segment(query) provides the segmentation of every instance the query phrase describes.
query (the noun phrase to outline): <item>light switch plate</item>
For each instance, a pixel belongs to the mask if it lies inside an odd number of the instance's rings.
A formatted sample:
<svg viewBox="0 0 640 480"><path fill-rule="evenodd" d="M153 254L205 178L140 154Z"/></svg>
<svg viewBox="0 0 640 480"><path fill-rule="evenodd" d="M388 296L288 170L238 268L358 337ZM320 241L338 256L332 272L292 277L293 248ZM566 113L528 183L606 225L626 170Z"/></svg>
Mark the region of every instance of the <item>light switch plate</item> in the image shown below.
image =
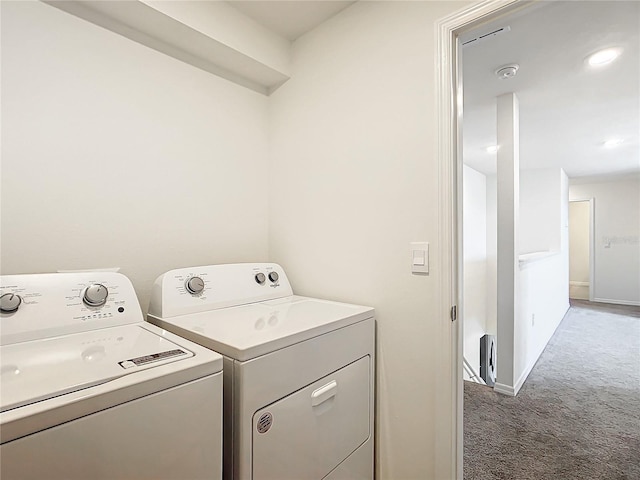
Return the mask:
<svg viewBox="0 0 640 480"><path fill-rule="evenodd" d="M428 242L410 242L410 252L411 272L417 274L429 274L429 246Z"/></svg>

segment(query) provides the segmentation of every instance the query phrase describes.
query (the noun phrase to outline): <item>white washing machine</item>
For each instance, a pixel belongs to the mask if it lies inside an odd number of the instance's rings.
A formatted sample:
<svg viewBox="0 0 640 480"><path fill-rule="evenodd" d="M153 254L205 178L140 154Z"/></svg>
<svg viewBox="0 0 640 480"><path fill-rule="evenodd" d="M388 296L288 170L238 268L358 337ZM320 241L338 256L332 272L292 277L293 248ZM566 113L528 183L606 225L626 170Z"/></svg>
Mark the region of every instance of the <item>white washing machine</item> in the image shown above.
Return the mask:
<svg viewBox="0 0 640 480"><path fill-rule="evenodd" d="M375 340L374 309L367 307L295 296L282 268L275 264L233 264L187 268L169 271L157 279L153 288L148 321L224 355L224 450L223 475L225 479L281 480L329 479L372 480L374 473L374 408Z"/></svg>
<svg viewBox="0 0 640 480"><path fill-rule="evenodd" d="M0 277L1 340L0 351L1 372L0 397L0 476L2 480L23 479L107 480L126 479L220 479L222 474L222 356L145 322L132 285L126 277L117 273L94 273L12 275Z"/></svg>

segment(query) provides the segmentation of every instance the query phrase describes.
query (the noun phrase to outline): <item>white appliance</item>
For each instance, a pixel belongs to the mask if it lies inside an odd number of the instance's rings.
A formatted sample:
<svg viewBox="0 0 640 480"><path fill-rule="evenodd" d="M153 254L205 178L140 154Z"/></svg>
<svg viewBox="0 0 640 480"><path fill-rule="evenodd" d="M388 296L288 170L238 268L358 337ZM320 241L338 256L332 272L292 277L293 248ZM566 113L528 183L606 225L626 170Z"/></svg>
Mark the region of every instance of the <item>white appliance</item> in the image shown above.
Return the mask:
<svg viewBox="0 0 640 480"><path fill-rule="evenodd" d="M373 308L295 296L284 272L279 265L262 263L203 266L169 271L157 279L153 287L148 321L224 355L224 450L223 475L225 479L285 480L326 479L372 480L374 468L374 348L375 336Z"/></svg>
<svg viewBox="0 0 640 480"><path fill-rule="evenodd" d="M220 479L222 471L222 358L218 354L145 322L132 285L124 275L111 272L11 275L0 277L0 359L1 363L0 406L0 476L3 480L20 479L80 479L84 480L151 479Z"/></svg>

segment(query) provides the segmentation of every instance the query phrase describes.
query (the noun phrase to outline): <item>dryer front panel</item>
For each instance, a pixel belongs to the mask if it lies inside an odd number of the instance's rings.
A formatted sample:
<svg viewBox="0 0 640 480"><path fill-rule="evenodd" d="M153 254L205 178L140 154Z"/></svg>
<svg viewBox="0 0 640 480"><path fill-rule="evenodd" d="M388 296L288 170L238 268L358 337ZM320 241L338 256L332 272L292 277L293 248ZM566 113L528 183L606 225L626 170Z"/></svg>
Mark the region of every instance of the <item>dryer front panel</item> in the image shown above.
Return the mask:
<svg viewBox="0 0 640 480"><path fill-rule="evenodd" d="M253 453L253 478L264 480L311 479L315 480L325 477L370 437L370 357L366 356L256 412L253 417L252 449Z"/></svg>

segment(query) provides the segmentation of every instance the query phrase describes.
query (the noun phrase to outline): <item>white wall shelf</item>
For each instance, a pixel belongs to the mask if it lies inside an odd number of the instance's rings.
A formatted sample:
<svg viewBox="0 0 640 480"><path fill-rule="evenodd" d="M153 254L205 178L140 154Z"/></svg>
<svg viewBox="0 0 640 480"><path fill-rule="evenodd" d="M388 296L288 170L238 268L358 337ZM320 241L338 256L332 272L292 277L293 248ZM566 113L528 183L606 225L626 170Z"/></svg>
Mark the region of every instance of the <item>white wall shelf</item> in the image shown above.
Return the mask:
<svg viewBox="0 0 640 480"><path fill-rule="evenodd" d="M289 43L255 24L248 24L246 19L238 19L240 14L222 2L214 2L207 7L226 10L205 12L220 26L221 18L235 28L236 39L227 35L231 28L221 29L225 35L215 36L215 28L203 28L202 12L194 10L198 8L198 2L185 2L183 11L177 10L176 5L169 2L130 0L124 1L42 0L48 4L196 67L263 94L268 95L290 78L287 67L281 59L288 56ZM263 52L250 51L239 46L249 43L236 41L241 34L254 40L253 45L264 46Z"/></svg>

